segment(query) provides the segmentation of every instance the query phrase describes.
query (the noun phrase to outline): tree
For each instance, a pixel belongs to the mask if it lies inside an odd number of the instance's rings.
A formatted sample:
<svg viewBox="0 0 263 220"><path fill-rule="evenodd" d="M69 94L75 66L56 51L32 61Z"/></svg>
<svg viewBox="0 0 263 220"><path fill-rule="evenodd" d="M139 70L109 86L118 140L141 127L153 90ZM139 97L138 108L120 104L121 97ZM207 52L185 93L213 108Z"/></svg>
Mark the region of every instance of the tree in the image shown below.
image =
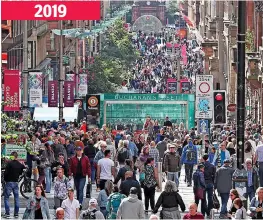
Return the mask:
<svg viewBox="0 0 263 220"><path fill-rule="evenodd" d="M174 16L175 13L179 12L178 6L178 2L175 0L170 0L169 3L167 10L168 14L172 16Z"/></svg>
<svg viewBox="0 0 263 220"><path fill-rule="evenodd" d="M113 93L120 87L123 80L127 79L129 74L129 70L133 64L139 56L139 54L133 46L131 40L131 36L123 26L123 20L117 20L112 29L107 33L102 45L102 49L100 55L95 58L94 63L90 65L88 69L90 74L89 79L89 83L88 92L92 94L99 93Z"/></svg>

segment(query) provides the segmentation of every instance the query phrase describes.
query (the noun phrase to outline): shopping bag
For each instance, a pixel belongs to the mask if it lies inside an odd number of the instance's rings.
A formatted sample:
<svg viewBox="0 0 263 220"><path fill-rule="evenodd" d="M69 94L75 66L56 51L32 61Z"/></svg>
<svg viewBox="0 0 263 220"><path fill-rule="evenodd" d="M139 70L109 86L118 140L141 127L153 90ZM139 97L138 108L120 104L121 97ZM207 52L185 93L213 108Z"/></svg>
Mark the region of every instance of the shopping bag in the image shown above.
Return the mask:
<svg viewBox="0 0 263 220"><path fill-rule="evenodd" d="M214 190L212 198L213 204L213 208L218 210L220 207L220 203L217 196L216 195Z"/></svg>
<svg viewBox="0 0 263 220"><path fill-rule="evenodd" d="M196 199L202 199L200 200L204 199L204 189L202 188L197 188L195 191L195 195Z"/></svg>
<svg viewBox="0 0 263 220"><path fill-rule="evenodd" d="M90 184L89 182L86 186L86 198L91 198L92 186L91 182Z"/></svg>

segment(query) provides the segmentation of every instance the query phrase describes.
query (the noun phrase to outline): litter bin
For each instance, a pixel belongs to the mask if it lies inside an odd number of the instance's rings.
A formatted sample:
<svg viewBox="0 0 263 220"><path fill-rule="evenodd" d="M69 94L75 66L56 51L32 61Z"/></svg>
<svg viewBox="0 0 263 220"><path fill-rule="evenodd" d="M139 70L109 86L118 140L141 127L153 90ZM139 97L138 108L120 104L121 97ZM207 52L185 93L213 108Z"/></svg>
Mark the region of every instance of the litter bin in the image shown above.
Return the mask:
<svg viewBox="0 0 263 220"><path fill-rule="evenodd" d="M245 208L247 209L247 205L246 192L248 181L247 171L244 169L236 169L234 173L232 178L233 184L233 188L237 190L240 196L240 199L243 201L244 207Z"/></svg>

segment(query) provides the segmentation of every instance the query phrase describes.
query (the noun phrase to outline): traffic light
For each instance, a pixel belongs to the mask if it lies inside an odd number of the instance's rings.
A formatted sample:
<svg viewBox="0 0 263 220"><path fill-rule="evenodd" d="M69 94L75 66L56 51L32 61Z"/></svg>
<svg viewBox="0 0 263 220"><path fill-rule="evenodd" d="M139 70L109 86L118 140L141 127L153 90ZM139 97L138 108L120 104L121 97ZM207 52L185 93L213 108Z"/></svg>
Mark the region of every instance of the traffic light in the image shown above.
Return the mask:
<svg viewBox="0 0 263 220"><path fill-rule="evenodd" d="M225 124L226 122L226 91L219 90L221 91L214 91L213 95L214 99L214 124Z"/></svg>

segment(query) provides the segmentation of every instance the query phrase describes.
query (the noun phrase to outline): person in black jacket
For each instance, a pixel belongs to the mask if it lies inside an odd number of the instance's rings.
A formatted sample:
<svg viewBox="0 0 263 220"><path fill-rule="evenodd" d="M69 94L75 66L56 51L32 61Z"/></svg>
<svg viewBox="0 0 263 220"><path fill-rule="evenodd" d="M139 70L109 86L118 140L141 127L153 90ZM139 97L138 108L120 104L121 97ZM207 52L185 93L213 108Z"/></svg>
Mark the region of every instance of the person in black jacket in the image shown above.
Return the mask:
<svg viewBox="0 0 263 220"><path fill-rule="evenodd" d="M5 213L4 218L10 218L10 214L9 199L11 192L13 192L15 204L15 210L14 217L18 219L19 207L19 203L20 205L19 198L19 190L18 181L19 177L22 173L25 166L18 161L18 156L17 152L12 152L11 154L14 158L12 161L8 162L6 168L5 167L4 178L5 182L6 182L4 190Z"/></svg>
<svg viewBox="0 0 263 220"><path fill-rule="evenodd" d="M208 161L209 156L207 155L209 154L204 154L202 158L203 159L203 163L205 167L204 168L204 174L205 184L206 188L205 189L207 196L207 200L208 205L207 207L207 211L209 214L213 207L213 201L212 199L213 195L214 183L215 179L216 167Z"/></svg>
<svg viewBox="0 0 263 220"><path fill-rule="evenodd" d="M121 185L120 186L120 193L121 193L127 196L128 198L130 191L130 190L132 187L136 187L138 191L138 199L141 200L142 200L142 193L140 183L136 180L134 180L133 176L133 172L131 171L127 171L125 174L125 181L122 181Z"/></svg>
<svg viewBox="0 0 263 220"><path fill-rule="evenodd" d="M94 160L95 156L98 151L98 149L94 147L94 141L91 139L89 139L88 144L84 149L84 155L88 157L90 162L91 168L91 180L93 184L95 182L95 178L96 172Z"/></svg>
<svg viewBox="0 0 263 220"><path fill-rule="evenodd" d="M63 153L59 153L58 158L58 160L53 163L52 163L51 167L52 173L52 179L54 180L55 177L57 172L57 168L60 167L64 169L64 174L67 178L68 177L69 165L67 161L65 161L64 155Z"/></svg>
<svg viewBox="0 0 263 220"><path fill-rule="evenodd" d="M136 179L136 172L134 171L133 162L131 160L127 159L125 161L125 166L119 169L117 176L114 181L114 184L116 184L120 181L118 180L124 181L125 179L125 175L127 171L132 171L133 173L133 177L135 181Z"/></svg>
<svg viewBox="0 0 263 220"><path fill-rule="evenodd" d="M162 206L162 210L160 216L161 219L181 219L181 217L178 206L180 206L182 212L184 212L186 208L181 196L180 195L177 191L177 187L175 183L172 181L168 180L166 183L164 191L161 193L155 206L153 210L154 215L155 214L157 213L160 206Z"/></svg>

